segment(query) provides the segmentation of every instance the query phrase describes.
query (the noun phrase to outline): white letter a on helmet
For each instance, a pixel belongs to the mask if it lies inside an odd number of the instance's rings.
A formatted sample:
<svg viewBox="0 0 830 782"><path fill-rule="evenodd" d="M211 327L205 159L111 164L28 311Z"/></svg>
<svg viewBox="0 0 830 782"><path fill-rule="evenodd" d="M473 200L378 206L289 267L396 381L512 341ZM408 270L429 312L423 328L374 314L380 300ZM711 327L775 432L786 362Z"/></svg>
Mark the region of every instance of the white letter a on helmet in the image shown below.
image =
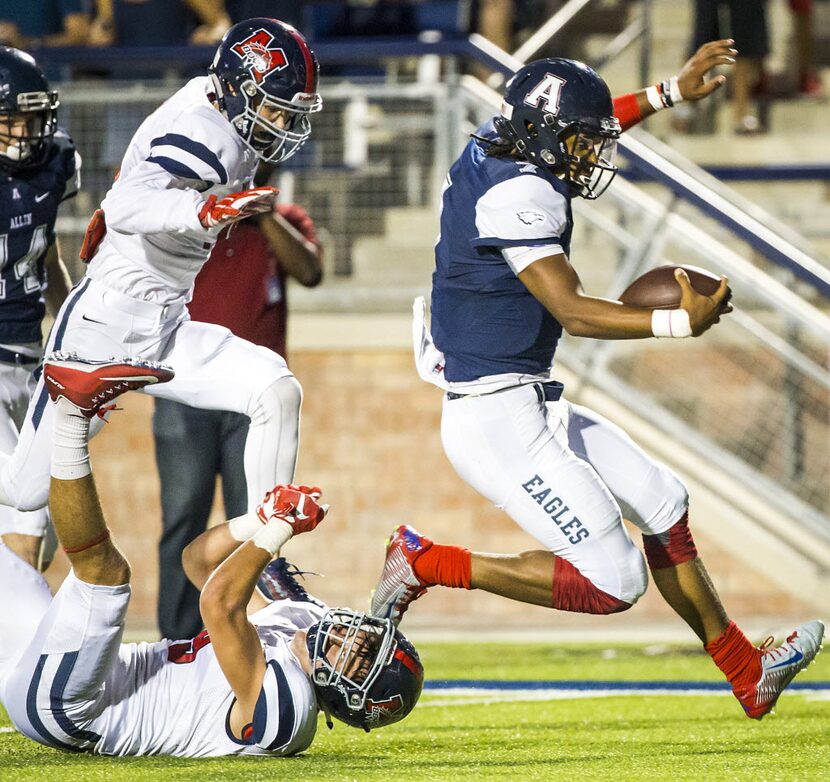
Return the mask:
<svg viewBox="0 0 830 782"><path fill-rule="evenodd" d="M544 112L558 115L562 89L567 82L559 76L548 73L526 96L524 100L524 104L537 108L541 108Z"/></svg>

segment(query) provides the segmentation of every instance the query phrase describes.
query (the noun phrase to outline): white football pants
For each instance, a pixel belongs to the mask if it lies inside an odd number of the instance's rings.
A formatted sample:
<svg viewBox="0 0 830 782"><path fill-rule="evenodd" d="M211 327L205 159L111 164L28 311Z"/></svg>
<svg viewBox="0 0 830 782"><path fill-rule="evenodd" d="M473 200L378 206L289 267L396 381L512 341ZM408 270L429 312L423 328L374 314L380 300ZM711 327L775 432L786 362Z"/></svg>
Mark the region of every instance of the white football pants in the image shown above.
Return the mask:
<svg viewBox="0 0 830 782"><path fill-rule="evenodd" d="M45 356L55 350L74 352L87 359L134 358L163 362L173 367L177 375L171 382L143 389L146 393L199 408L234 411L249 416L251 423L246 443L245 462L249 505L252 510L273 485L293 481L299 438L299 414L302 398L301 387L278 354L234 336L227 328L190 320L184 303L162 306L128 297L86 277L70 293L59 312L45 349ZM53 410L41 378L34 392L13 455L4 459L0 471L0 486L9 503L24 511L44 507L48 498L53 421Z"/></svg>
<svg viewBox="0 0 830 782"><path fill-rule="evenodd" d="M622 521L623 514L646 534L658 534L670 528L686 512L688 497L684 485L668 468L650 458L621 429L589 409L562 400L552 403L541 402L533 385L485 395L443 400L442 441L450 462L465 481L500 508L547 549L569 561L599 589L632 605L646 591L647 571L643 555L633 543Z"/></svg>
<svg viewBox="0 0 830 782"><path fill-rule="evenodd" d="M104 694L107 689L107 680L118 662L125 617L130 597L130 585L112 586L92 585L79 581L71 570L53 600L43 577L0 544L0 595L9 609L0 620L3 641L0 645L0 699L15 726L23 735L48 746L66 749L88 749L100 739L89 728L105 706Z"/></svg>
<svg viewBox="0 0 830 782"><path fill-rule="evenodd" d="M16 365L8 363L0 363L0 454L7 457L13 453L18 441L19 432L24 422L30 398L36 384L32 371L36 360L30 365ZM47 522L46 508L26 512L4 505L0 505L0 536L9 533L25 534L40 537Z"/></svg>

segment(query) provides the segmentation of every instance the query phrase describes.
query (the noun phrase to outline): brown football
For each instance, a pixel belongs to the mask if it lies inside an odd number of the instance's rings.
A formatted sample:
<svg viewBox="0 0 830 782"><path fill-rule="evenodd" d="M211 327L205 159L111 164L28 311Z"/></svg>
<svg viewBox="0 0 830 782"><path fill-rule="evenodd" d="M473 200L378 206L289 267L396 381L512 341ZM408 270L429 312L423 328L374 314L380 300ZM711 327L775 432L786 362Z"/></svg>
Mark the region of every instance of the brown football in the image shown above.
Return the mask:
<svg viewBox="0 0 830 782"><path fill-rule="evenodd" d="M677 266L667 265L650 270L633 281L618 298L624 304L655 309L667 309L676 308L680 302L681 289L674 276ZM693 266L681 266L688 274L692 287L699 293L709 296L717 290L720 284L720 276L701 268ZM727 294L727 299L731 296L731 292Z"/></svg>

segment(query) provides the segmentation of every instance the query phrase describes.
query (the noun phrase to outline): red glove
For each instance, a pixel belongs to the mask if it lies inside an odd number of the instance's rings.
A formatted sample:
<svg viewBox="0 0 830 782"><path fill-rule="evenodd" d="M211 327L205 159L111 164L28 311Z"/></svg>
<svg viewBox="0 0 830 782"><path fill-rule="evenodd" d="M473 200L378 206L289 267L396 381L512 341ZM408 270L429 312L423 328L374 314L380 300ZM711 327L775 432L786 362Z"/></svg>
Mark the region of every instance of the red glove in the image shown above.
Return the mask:
<svg viewBox="0 0 830 782"><path fill-rule="evenodd" d="M302 485L278 485L266 494L261 505L257 506L256 513L260 521L264 524L274 517L281 518L292 526L294 535L313 530L326 516L329 506L317 504L321 494L321 488Z"/></svg>
<svg viewBox="0 0 830 782"><path fill-rule="evenodd" d="M227 225L246 218L255 214L272 210L275 198L279 191L275 188L267 186L231 194L218 201L216 195L211 195L202 205L198 214L200 222L204 228L208 229L220 225Z"/></svg>

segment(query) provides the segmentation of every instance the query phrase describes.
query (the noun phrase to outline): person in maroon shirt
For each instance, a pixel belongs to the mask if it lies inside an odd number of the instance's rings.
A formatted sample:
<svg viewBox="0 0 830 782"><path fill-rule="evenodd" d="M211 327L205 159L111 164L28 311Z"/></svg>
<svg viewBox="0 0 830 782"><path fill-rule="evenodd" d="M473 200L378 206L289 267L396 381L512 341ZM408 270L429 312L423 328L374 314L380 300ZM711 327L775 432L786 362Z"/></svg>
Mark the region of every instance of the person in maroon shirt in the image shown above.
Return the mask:
<svg viewBox="0 0 830 782"><path fill-rule="evenodd" d="M213 501L216 476L221 475L224 506L227 519L242 515L247 509L247 494L242 457L250 419L238 413L198 409L167 400L156 399L153 423L157 465L160 477L163 531L159 546L160 582L157 613L161 636L174 639L195 637L202 628L198 592L189 582L180 566L183 548L205 530ZM321 251L312 219L301 206L290 204L277 206L273 215L258 216L239 223L219 238L208 261L197 277L189 308L192 319L224 326L236 335L286 356L286 278L291 277L310 288L322 281Z"/></svg>

